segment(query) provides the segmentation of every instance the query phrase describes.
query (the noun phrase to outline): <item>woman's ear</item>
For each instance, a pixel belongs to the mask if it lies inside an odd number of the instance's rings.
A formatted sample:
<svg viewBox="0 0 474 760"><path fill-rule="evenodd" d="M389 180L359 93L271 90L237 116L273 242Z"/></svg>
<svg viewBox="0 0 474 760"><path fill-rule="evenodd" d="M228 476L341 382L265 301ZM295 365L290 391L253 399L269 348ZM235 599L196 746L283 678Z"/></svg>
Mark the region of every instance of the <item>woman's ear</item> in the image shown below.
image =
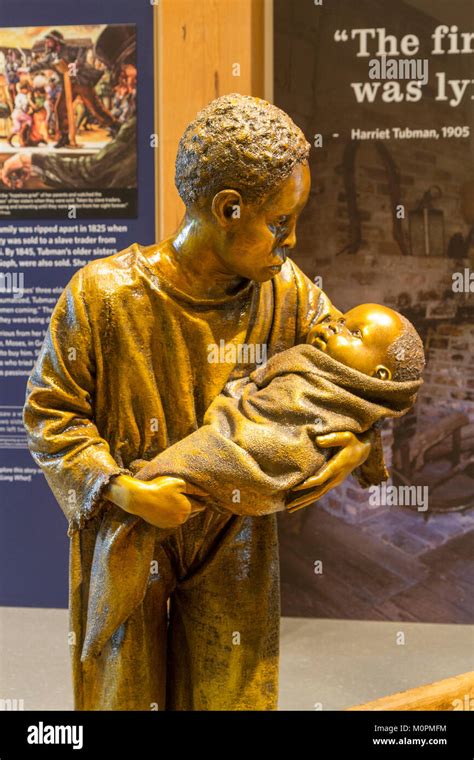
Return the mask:
<svg viewBox="0 0 474 760"><path fill-rule="evenodd" d="M391 380L392 376L392 372L386 366L382 365L377 365L375 369L372 373L372 376L376 377L382 380Z"/></svg>
<svg viewBox="0 0 474 760"><path fill-rule="evenodd" d="M227 226L235 220L240 220L242 205L242 196L238 191L231 189L226 189L218 192L213 198L211 207L213 215L222 226Z"/></svg>

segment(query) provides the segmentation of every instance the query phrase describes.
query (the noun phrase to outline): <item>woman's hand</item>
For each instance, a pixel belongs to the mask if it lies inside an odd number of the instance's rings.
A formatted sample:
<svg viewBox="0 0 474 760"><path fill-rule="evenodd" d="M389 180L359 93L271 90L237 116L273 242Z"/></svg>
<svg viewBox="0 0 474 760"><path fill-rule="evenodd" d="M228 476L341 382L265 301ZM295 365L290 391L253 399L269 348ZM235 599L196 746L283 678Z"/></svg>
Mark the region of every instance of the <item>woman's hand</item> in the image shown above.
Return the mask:
<svg viewBox="0 0 474 760"><path fill-rule="evenodd" d="M150 481L142 481L127 475L120 475L112 478L104 492L104 496L127 512L139 516L147 522L159 528L174 528L184 524L191 515L206 508L197 506L188 499L186 495L187 484L184 480L168 476L158 477Z"/></svg>
<svg viewBox="0 0 474 760"><path fill-rule="evenodd" d="M316 444L322 448L342 447L315 475L310 477L301 484L292 489L291 493L312 489L309 493L298 495L287 503L288 512L294 512L319 499L331 489L343 482L347 476L367 459L371 448L371 436L370 432L358 436L349 432L339 432L316 437Z"/></svg>

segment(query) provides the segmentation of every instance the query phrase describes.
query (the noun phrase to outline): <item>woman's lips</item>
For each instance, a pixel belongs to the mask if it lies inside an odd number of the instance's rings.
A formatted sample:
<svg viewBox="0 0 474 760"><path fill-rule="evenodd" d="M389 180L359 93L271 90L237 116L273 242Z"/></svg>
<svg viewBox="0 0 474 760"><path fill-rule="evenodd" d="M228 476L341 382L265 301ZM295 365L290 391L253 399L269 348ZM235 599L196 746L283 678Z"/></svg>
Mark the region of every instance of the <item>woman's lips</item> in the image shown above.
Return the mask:
<svg viewBox="0 0 474 760"><path fill-rule="evenodd" d="M277 261L274 265L267 266L272 273L278 273L281 269L287 258L285 250L281 248L277 248L272 251L276 255Z"/></svg>

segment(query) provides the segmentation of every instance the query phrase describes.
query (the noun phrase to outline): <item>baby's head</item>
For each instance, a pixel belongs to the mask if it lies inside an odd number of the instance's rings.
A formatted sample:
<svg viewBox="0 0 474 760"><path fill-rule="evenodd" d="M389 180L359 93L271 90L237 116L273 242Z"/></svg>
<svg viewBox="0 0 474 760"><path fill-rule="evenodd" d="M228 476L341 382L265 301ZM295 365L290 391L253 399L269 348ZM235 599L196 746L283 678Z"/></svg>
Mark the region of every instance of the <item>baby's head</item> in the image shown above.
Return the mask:
<svg viewBox="0 0 474 760"><path fill-rule="evenodd" d="M328 317L313 327L308 334L307 341L339 362L363 373L384 380L403 381L420 379L425 363L422 341L414 327L406 318L395 311L384 306L375 304L362 304L350 310L340 317Z"/></svg>

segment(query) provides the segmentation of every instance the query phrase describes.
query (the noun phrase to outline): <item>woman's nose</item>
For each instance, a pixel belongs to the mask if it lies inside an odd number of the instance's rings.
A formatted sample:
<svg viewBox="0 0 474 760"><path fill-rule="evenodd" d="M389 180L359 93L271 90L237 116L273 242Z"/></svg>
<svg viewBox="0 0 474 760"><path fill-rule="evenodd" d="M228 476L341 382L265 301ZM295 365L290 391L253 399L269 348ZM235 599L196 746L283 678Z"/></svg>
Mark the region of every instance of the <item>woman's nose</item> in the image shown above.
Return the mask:
<svg viewBox="0 0 474 760"><path fill-rule="evenodd" d="M296 244L296 224L294 223L285 229L284 236L281 240L280 245L290 248L294 248Z"/></svg>

